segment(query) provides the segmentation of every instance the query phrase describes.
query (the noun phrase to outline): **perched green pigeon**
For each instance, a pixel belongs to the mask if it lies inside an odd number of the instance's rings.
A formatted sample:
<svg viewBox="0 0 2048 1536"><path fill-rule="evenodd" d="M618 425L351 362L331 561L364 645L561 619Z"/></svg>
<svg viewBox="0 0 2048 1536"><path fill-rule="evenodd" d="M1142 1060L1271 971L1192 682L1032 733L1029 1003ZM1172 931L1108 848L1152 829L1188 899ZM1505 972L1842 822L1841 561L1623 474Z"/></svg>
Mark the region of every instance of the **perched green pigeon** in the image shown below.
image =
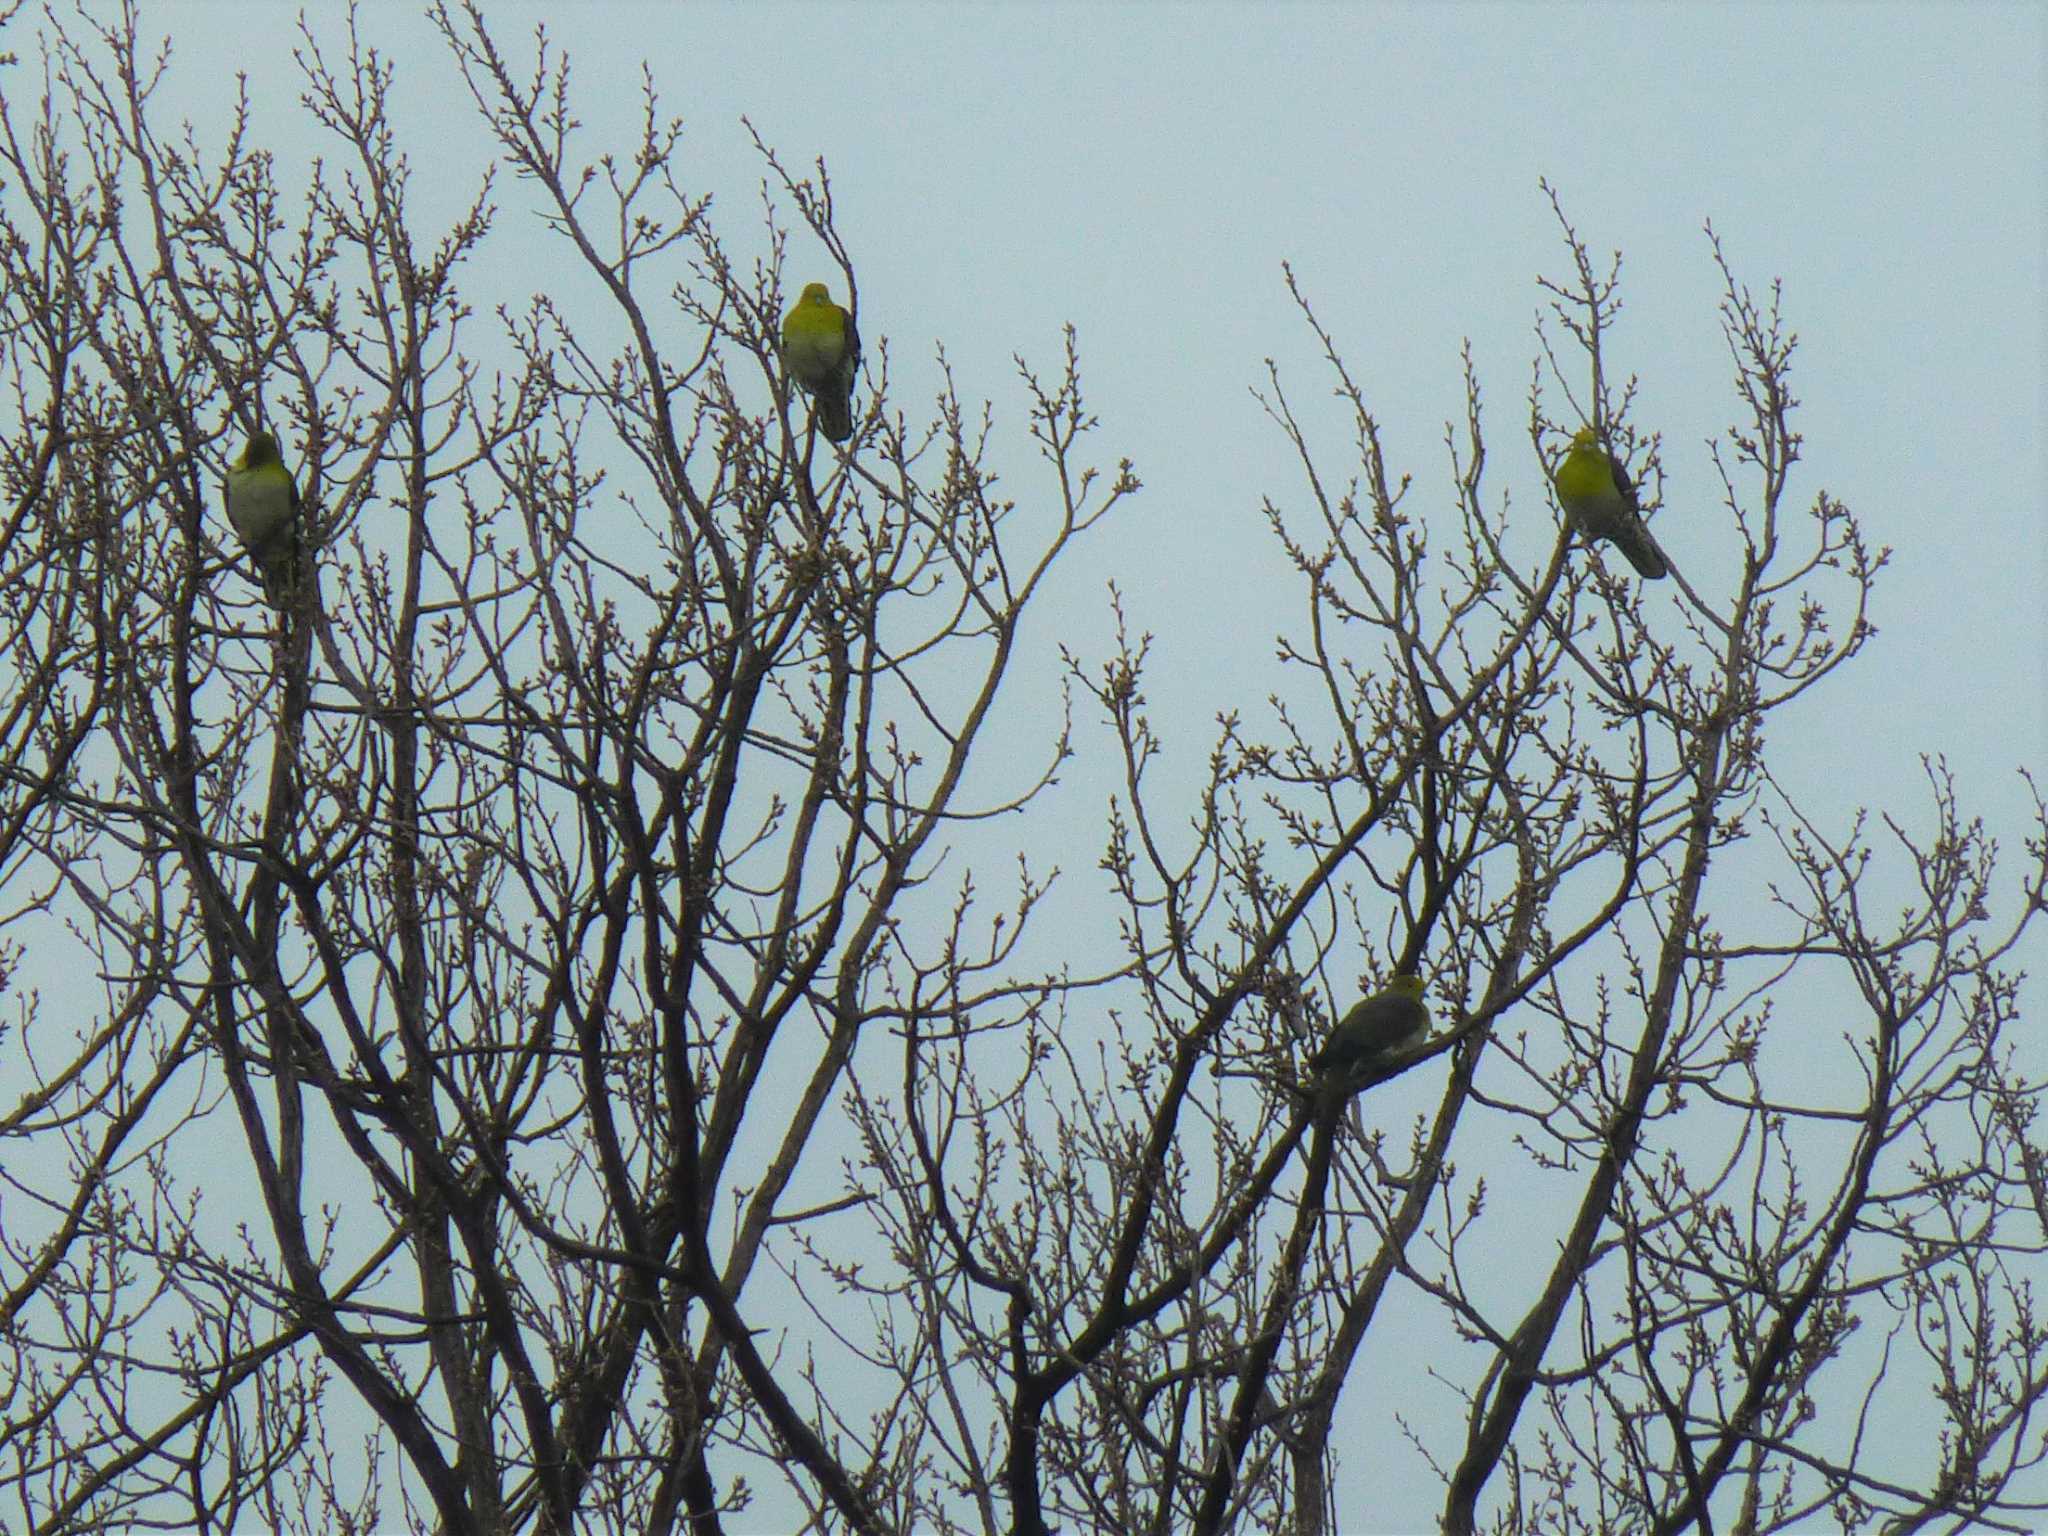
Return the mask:
<svg viewBox="0 0 2048 1536"><path fill-rule="evenodd" d="M1424 981L1416 974L1402 973L1392 977L1384 989L1356 1003L1331 1032L1325 1044L1311 1058L1311 1067L1334 1082L1355 1076L1385 1057L1425 1039L1430 1026L1430 1014L1423 1000Z"/></svg>
<svg viewBox="0 0 2048 1536"><path fill-rule="evenodd" d="M852 315L833 301L824 283L808 284L782 321L781 354L789 375L814 397L817 422L829 441L843 443L853 434L852 395L860 360L859 336Z"/></svg>
<svg viewBox="0 0 2048 1536"><path fill-rule="evenodd" d="M1608 540L1614 544L1644 579L1663 579L1668 573L1667 563L1642 521L1638 496L1622 462L1606 448L1593 428L1579 430L1553 474L1557 497L1570 525L1587 540Z"/></svg>
<svg viewBox="0 0 2048 1536"><path fill-rule="evenodd" d="M228 467L225 485L226 510L230 523L256 565L268 600L281 611L290 606L296 587L299 543L298 528L299 495L294 479L281 460L275 435L260 429L251 435L240 457Z"/></svg>

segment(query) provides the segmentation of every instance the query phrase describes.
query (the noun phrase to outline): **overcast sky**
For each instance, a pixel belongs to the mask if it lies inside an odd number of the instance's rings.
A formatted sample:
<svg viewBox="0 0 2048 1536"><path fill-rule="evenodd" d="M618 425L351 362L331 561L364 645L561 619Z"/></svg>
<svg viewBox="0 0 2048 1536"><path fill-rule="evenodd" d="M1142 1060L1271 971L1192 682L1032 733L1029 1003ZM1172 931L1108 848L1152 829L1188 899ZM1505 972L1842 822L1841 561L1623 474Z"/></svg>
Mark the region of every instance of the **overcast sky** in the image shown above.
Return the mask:
<svg viewBox="0 0 2048 1536"><path fill-rule="evenodd" d="M1146 486L1134 509L1072 562L1034 641L1103 650L1110 578L1156 640L1147 697L1184 774L1199 775L1219 710L1263 698L1273 685L1272 637L1299 612L1299 593L1258 511L1262 495L1299 502L1299 472L1250 393L1274 357L1340 472L1350 439L1280 272L1288 260L1382 422L1391 470L1415 476L1410 511L1453 507L1443 428L1464 413L1458 349L1469 339L1485 392L1492 486L1528 517L1550 517L1525 431L1538 273L1565 274L1567 257L1538 179L1548 178L1594 251L1623 250L1625 305L1608 366L1642 376L1637 425L1662 432L1667 480L1656 536L1688 572L1725 570L1735 551L1706 444L1739 419L1704 223L1711 218L1738 276L1761 294L1781 278L1806 450L1789 499L1803 508L1825 487L1894 555L1876 595L1874 648L1814 696L1771 748L1816 812L1872 804L1925 824L1920 753L1947 753L1965 798L2015 853L2025 825L2016 767L2048 768L2048 557L2043 538L2044 13L2038 6L1150 6L575 7L555 35L570 48L588 151L631 148L641 61L686 129L677 171L743 253L758 248L760 167L741 114L792 166L825 155L859 279L863 338L890 347L893 407L927 421L942 345L965 395L994 401L1006 493L1025 501L1047 488L1024 453L1014 353L1056 374L1064 324L1076 326L1101 464L1130 456ZM176 50L162 106L219 144L222 69L256 70L257 132L287 156L320 152L279 56L281 7L218 4L149 12ZM488 149L445 50L415 15L371 5L359 25L399 61L405 142L429 195L466 201ZM537 229L477 279L516 299L570 259ZM1441 1496L1419 1463L1389 1526L1428 1520ZM500 42L522 57L539 11L490 6ZM800 234L792 279L837 276ZM1386 1419L1350 1403L1364 1435L1392 1435Z"/></svg>
<svg viewBox="0 0 2048 1536"><path fill-rule="evenodd" d="M1314 412L1328 386L1279 271L1293 266L1380 418L1392 469L1416 476L1415 509L1451 504L1442 428L1462 413L1457 349L1469 337L1486 392L1494 493L1548 517L1523 426L1539 274L1565 271L1564 251L1537 179L1548 178L1594 251L1623 251L1626 307L1609 362L1642 377L1638 424L1662 432L1668 481L1656 533L1689 573L1733 557L1705 442L1738 419L1704 223L1712 219L1738 276L1761 294L1782 278L1806 445L1789 499L1804 507L1825 487L1894 555L1877 595L1875 649L1807 707L1832 711L1825 761L1778 761L1857 804L1916 792L1920 752L1947 752L1971 800L2018 815L2015 764L2048 762L2048 547L2043 538L2043 23L2035 6L1156 6L579 7L553 34L570 49L587 148L629 146L644 60L668 110L687 122L678 179L714 197L723 233L743 253L757 243L760 172L741 115L792 165L825 156L858 272L863 338L890 344L895 408L926 420L942 344L966 394L995 402L1013 496L1044 490L1017 445L1023 402L1010 357L1055 369L1063 324L1076 325L1103 461L1131 455L1147 490L1059 590L1063 633L1104 633L1103 580L1117 579L1139 623L1162 635L1149 695L1161 719L1211 720L1252 632L1258 670L1299 599L1257 511L1261 496L1298 497L1300 477L1249 392L1275 357L1298 403ZM223 4L154 13L182 58L164 102L217 125L225 112L211 60L256 71L260 132L310 147L293 74L274 70L277 9ZM360 25L400 61L400 112L423 186L466 197L484 152L465 93L426 25L397 6L369 6ZM493 5L497 36L519 58L539 10ZM513 295L551 255L538 232L501 275ZM1241 614L1247 601L1271 606L1242 625L1175 623L1188 611ZM802 235L791 257L796 277L832 275ZM1325 454L1335 465L1348 440L1333 412Z"/></svg>

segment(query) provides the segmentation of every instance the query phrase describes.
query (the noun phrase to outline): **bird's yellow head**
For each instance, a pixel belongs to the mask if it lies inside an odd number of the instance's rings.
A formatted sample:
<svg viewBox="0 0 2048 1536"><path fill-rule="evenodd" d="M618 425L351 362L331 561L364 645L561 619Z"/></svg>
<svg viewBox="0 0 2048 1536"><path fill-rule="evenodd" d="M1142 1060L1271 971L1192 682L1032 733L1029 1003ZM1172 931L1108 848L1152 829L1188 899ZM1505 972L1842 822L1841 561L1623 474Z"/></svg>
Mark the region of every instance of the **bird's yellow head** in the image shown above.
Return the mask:
<svg viewBox="0 0 2048 1536"><path fill-rule="evenodd" d="M799 307L836 307L826 284L814 282L806 285L803 289L797 302Z"/></svg>
<svg viewBox="0 0 2048 1536"><path fill-rule="evenodd" d="M1576 432L1571 441L1571 451L1576 452L1588 450L1598 451L1603 445L1597 429L1587 425Z"/></svg>
<svg viewBox="0 0 2048 1536"><path fill-rule="evenodd" d="M1386 986L1389 990L1415 1001L1421 1001L1425 988L1424 979L1418 974L1403 972L1392 976Z"/></svg>
<svg viewBox="0 0 2048 1536"><path fill-rule="evenodd" d="M237 466L243 469L255 468L278 462L280 457L276 437L267 430L258 430L250 435Z"/></svg>

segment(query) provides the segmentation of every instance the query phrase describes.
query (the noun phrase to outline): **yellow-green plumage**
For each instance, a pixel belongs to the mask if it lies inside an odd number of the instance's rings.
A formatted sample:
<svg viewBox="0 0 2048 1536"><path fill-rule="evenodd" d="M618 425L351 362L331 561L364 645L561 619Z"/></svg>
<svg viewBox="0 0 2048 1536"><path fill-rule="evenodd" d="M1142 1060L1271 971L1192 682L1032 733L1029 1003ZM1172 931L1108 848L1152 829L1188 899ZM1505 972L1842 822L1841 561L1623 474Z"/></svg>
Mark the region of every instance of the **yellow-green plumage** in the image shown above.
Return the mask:
<svg viewBox="0 0 2048 1536"><path fill-rule="evenodd" d="M1572 528L1588 540L1606 540L1614 544L1644 579L1661 579L1668 574L1668 565L1643 522L1637 493L1622 462L1604 446L1594 428L1579 431L1553 474L1558 500Z"/></svg>
<svg viewBox="0 0 2048 1536"><path fill-rule="evenodd" d="M257 567L268 601L281 610L290 606L296 587L299 542L298 529L299 498L295 481L282 462L274 435L264 429L252 434L239 458L228 467L225 485L225 503L229 521Z"/></svg>
<svg viewBox="0 0 2048 1536"><path fill-rule="evenodd" d="M1325 1043L1311 1058L1311 1067L1332 1081L1340 1081L1425 1038L1430 1028L1430 1014L1423 1000L1424 983L1419 975L1403 973L1391 977L1386 987L1355 1004L1331 1032Z"/></svg>
<svg viewBox="0 0 2048 1536"><path fill-rule="evenodd" d="M841 444L853 434L851 401L860 361L860 342L852 315L833 301L824 283L807 284L782 321L781 348L784 365L790 376L814 398L818 425L830 441Z"/></svg>

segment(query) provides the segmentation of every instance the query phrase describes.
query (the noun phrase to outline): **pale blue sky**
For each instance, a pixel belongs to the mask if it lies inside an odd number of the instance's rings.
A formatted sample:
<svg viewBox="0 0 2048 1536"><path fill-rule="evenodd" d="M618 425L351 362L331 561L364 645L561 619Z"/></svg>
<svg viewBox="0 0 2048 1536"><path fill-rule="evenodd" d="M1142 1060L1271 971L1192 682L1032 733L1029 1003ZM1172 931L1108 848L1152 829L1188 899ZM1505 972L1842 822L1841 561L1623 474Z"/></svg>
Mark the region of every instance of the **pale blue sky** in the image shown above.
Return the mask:
<svg viewBox="0 0 2048 1536"><path fill-rule="evenodd" d="M1138 622L1163 636L1150 696L1162 717L1211 718L1249 630L1264 644L1296 602L1256 507L1299 490L1284 447L1248 393L1275 356L1301 409L1326 400L1326 382L1279 274L1289 260L1381 420L1391 466L1416 476L1415 505L1449 504L1442 426L1462 414L1457 348L1469 337L1486 392L1493 481L1533 518L1549 516L1523 431L1537 272L1561 273L1564 255L1537 179L1549 177L1591 248L1624 251L1626 308L1610 362L1643 378L1638 422L1663 431L1668 478L1658 534L1689 572L1729 555L1705 441L1736 419L1703 222L1712 218L1739 277L1760 294L1782 277L1807 443L1791 499L1804 506L1825 486L1896 554L1878 595L1876 648L1819 700L1855 753L1804 766L1858 803L1913 784L1919 751L1948 751L1972 795L2017 811L2008 769L2048 761L2048 545L2043 541L2044 157L2042 20L2023 6L885 6L582 6L549 29L571 51L586 147L628 145L644 59L669 113L685 119L679 180L714 197L722 231L741 253L757 238L759 168L738 118L744 113L792 166L825 155L860 278L863 337L891 344L895 407L926 420L941 343L966 394L991 399L1014 447L1023 406L1011 354L1049 371L1073 322L1104 462L1128 453L1147 487L1139 505L1067 572L1062 632L1102 625L1101 577L1116 577ZM423 187L445 186L449 209L473 184L483 143L437 38L408 10L368 6L360 27L400 60L400 118L432 133L412 141ZM191 68L202 57L254 66L276 48L275 9L219 5L156 13L183 59L166 102L218 123L221 99ZM477 276L515 298L553 256L547 240L513 241L520 188L503 181L499 270ZM292 152L296 78L259 78L259 117ZM1242 612L1250 569L1272 577L1262 622L1179 626L1187 611ZM541 9L492 6L499 42L522 59ZM1009 453L1011 494L1032 491L1031 464ZM1335 465L1347 439L1334 412L1324 462ZM797 239L792 270L827 274ZM1199 559L1169 564L1155 554L1160 538Z"/></svg>
<svg viewBox="0 0 2048 1536"><path fill-rule="evenodd" d="M1782 277L1806 447L1791 501L1828 489L1895 555L1877 593L1875 644L1773 736L1778 768L1840 832L1859 803L1925 821L1919 753L1946 752L1966 799L2015 851L2025 828L2014 768L2048 765L2048 556L2043 536L2044 21L2033 6L1149 6L580 6L549 25L571 53L588 152L631 147L640 61L686 128L677 179L704 193L737 252L758 248L760 167L738 119L744 113L791 166L824 154L859 273L863 337L891 348L892 403L916 424L929 418L940 344L968 398L994 401L1005 490L1027 505L1047 484L1025 452L1013 352L1055 374L1064 324L1076 325L1100 464L1131 456L1146 490L1067 570L1032 639L1042 664L1019 679L1022 699L1056 699L1055 642L1100 656L1108 633L1105 580L1120 583L1135 626L1158 634L1146 692L1184 783L1199 777L1219 709L1256 704L1274 685L1272 635L1294 625L1300 596L1258 512L1261 495L1299 503L1299 472L1250 393L1273 356L1341 478L1350 436L1279 270L1289 260L1381 420L1392 470L1414 474L1410 511L1452 507L1442 428L1463 413L1458 347L1469 337L1485 391L1493 489L1548 533L1550 515L1525 434L1537 273L1563 274L1567 259L1537 179L1548 177L1593 250L1624 249L1626 309L1608 363L1643 378L1637 423L1663 431L1667 480L1657 536L1687 572L1725 570L1734 550L1704 442L1739 418L1703 223L1711 217L1738 276L1761 295ZM217 67L259 68L256 130L286 157L315 152L294 76L275 73L278 7L221 4L150 12L178 53L163 105L217 143L223 112ZM424 186L463 201L487 148L441 44L411 12L370 5L359 26L400 60L400 115ZM518 183L501 181L500 265L478 264L481 290L508 299L580 274L538 228L521 244ZM1414 1460L1386 1529L1421 1525L1441 1497ZM1080 805L1070 870L1088 871L1100 844L1100 795ZM524 59L538 9L490 7L500 44ZM1393 1436L1383 1410L1353 1394L1359 1436ZM829 269L798 235L790 269L798 282Z"/></svg>

